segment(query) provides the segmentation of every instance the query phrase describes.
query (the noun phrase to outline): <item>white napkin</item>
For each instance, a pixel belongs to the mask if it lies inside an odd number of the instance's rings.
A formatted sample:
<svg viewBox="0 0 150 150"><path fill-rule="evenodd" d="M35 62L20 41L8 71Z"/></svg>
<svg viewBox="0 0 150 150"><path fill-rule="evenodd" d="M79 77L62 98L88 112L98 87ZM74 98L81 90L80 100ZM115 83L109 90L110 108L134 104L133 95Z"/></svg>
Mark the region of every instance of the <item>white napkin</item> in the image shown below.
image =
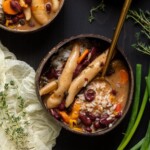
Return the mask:
<svg viewBox="0 0 150 150"><path fill-rule="evenodd" d="M13 90L13 89L8 90L7 100L8 110L11 116L13 114L16 116L20 115L21 111L19 107L18 108L19 103L16 96L17 94L21 96L24 100L25 107L24 110L26 112L26 116L21 118L22 119L18 122L21 123L18 125L23 126L25 121L28 121L29 123L25 129L25 132L29 134L26 136L26 140L28 141L24 147L26 147L31 150L51 150L52 148L56 143L56 139L58 136L60 132L61 128L58 124L54 123L50 117L42 107L40 103L37 98L34 81L35 81L35 72L33 68L31 67L26 63L22 61L17 60L14 54L8 51L9 50L0 43L0 92L4 91L4 87L6 83L11 83L9 82L14 81L15 85L19 88ZM17 148L15 142L10 140L10 139L9 135L6 135L6 129L8 125L9 127L9 122L4 120L3 118L4 116L4 112L1 108L0 111L0 120L2 120L3 119L3 123L0 127L0 150L16 150ZM2 121L0 121L1 124L2 122Z"/></svg>

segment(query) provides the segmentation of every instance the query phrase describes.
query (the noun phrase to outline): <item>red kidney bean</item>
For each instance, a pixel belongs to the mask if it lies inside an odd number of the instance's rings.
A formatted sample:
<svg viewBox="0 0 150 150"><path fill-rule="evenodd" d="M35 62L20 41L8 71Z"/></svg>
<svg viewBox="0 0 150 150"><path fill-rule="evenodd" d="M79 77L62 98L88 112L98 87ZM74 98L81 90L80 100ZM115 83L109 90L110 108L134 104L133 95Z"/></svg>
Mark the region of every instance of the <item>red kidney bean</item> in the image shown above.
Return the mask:
<svg viewBox="0 0 150 150"><path fill-rule="evenodd" d="M85 91L84 94L86 100L90 102L94 100L96 95L96 93L93 89L89 89Z"/></svg>
<svg viewBox="0 0 150 150"><path fill-rule="evenodd" d="M58 113L56 109L50 109L50 111L52 115L53 117L54 115L54 119L55 117L58 121L61 117L59 113Z"/></svg>
<svg viewBox="0 0 150 150"><path fill-rule="evenodd" d="M18 14L17 17L20 19L26 18L25 17L24 13L20 13L22 14Z"/></svg>
<svg viewBox="0 0 150 150"><path fill-rule="evenodd" d="M60 105L59 103L58 109L61 111L65 110L65 103L64 99L61 103Z"/></svg>
<svg viewBox="0 0 150 150"><path fill-rule="evenodd" d="M56 70L55 68L51 67L45 74L45 76L49 79L54 78L58 79L58 78L60 75L62 71L63 70Z"/></svg>
<svg viewBox="0 0 150 150"><path fill-rule="evenodd" d="M87 126L91 126L92 124L92 122L90 118L85 115L87 114L81 113L79 114L79 118L84 125Z"/></svg>
<svg viewBox="0 0 150 150"><path fill-rule="evenodd" d="M112 93L115 97L117 95L117 91L113 89L111 92L111 95Z"/></svg>
<svg viewBox="0 0 150 150"><path fill-rule="evenodd" d="M89 127L85 127L85 130L88 132L92 132L92 129L88 126Z"/></svg>
<svg viewBox="0 0 150 150"><path fill-rule="evenodd" d="M108 126L109 123L108 122L106 119L100 119L100 124L103 125Z"/></svg>
<svg viewBox="0 0 150 150"><path fill-rule="evenodd" d="M101 120L102 118L106 119L110 116L106 113L105 113L100 116Z"/></svg>
<svg viewBox="0 0 150 150"><path fill-rule="evenodd" d="M103 125L107 126L114 121L114 118L112 118L108 120L109 115L108 114L104 114L100 119L100 124Z"/></svg>
<svg viewBox="0 0 150 150"><path fill-rule="evenodd" d="M11 8L17 12L20 13L22 11L22 7L20 6L19 2L15 0L11 0L10 3Z"/></svg>
<svg viewBox="0 0 150 150"><path fill-rule="evenodd" d="M29 5L30 6L32 2L32 0L25 0L25 3Z"/></svg>
<svg viewBox="0 0 150 150"><path fill-rule="evenodd" d="M92 112L88 112L86 113L89 118L93 121L95 121L96 117L93 113L92 115Z"/></svg>
<svg viewBox="0 0 150 150"><path fill-rule="evenodd" d="M96 130L100 128L101 127L100 122L99 120L95 120L94 124L93 122L94 127Z"/></svg>
<svg viewBox="0 0 150 150"><path fill-rule="evenodd" d="M18 22L19 20L20 19L16 16L12 18L12 21L14 24Z"/></svg>
<svg viewBox="0 0 150 150"><path fill-rule="evenodd" d="M107 126L107 122L108 124L107 119L109 116L108 114L102 114L100 120L101 121L99 121L102 126Z"/></svg>
<svg viewBox="0 0 150 150"><path fill-rule="evenodd" d="M46 6L46 10L49 14L51 11L51 4L50 3L46 3L45 8Z"/></svg>

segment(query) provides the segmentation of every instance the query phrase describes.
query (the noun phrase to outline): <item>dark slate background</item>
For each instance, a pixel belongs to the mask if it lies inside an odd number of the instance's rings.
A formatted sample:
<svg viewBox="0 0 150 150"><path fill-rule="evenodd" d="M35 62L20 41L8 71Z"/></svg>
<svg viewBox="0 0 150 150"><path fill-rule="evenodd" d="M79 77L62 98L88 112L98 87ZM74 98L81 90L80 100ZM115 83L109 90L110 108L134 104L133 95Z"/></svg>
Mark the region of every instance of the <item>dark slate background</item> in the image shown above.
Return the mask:
<svg viewBox="0 0 150 150"><path fill-rule="evenodd" d="M74 35L91 33L98 34L112 38L115 27L121 11L122 7L124 1L120 0L104 0L106 4L106 8L104 13L99 12L95 14L96 18L95 20L91 25L88 21L89 11L92 6L96 6L99 2L99 0L65 0L64 6L61 12L54 22L44 29L35 33L25 34L10 33L6 31L0 30L0 39L2 43L6 46L16 55L18 59L25 61L31 65L36 70L39 64L42 59L48 52L51 48L64 39ZM55 145L54 150L111 150L115 150L123 137L124 132L128 123L129 117L132 111L130 111L120 125L110 133L102 136L96 137L86 137L72 134L67 131L63 129L58 137L56 147ZM131 46L135 41L135 33L139 31L139 28L133 23L134 22L130 20L125 23L123 28L118 42L118 46L122 48L127 56L135 74L135 66L137 63L141 63L143 67L142 91L141 92L142 96L145 86L144 77L147 73L150 62L150 57L140 53L132 48ZM142 119L138 128L131 141L128 145L126 149L127 150L140 140L145 134L147 127L150 114L150 108L148 104ZM150 10L150 0L133 0L132 9L136 9L140 8L144 10Z"/></svg>

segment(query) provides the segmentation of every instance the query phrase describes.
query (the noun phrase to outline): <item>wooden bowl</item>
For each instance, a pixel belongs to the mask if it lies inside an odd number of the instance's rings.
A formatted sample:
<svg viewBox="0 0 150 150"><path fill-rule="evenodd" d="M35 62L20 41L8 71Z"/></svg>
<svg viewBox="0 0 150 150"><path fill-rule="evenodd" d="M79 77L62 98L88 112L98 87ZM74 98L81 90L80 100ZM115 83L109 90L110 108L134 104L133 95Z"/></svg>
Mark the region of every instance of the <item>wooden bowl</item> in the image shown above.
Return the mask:
<svg viewBox="0 0 150 150"><path fill-rule="evenodd" d="M36 90L39 100L44 108L45 108L50 115L51 117L50 111L47 109L46 108L42 100L40 95L39 94L39 81L42 74L48 67L49 62L51 58L54 54L57 54L58 50L59 49L70 42L71 42L74 40L85 38L90 39L94 39L98 40L101 44L102 46L101 48L105 50L105 49L109 47L110 45L111 40L105 37L100 35L89 34L86 34L82 35L74 36L61 42L49 51L49 53L44 57L39 66L36 73L36 79L35 77L36 86ZM124 61L125 64L128 69L129 73L129 92L127 100L122 116L114 123L112 127L104 129L105 130L94 132L95 133L81 132L73 130L65 124L58 120L53 117L52 118L64 128L69 131L82 135L93 136L102 135L109 132L115 128L119 125L126 115L128 111L131 104L133 95L134 83L133 72L130 64L127 58L124 53L120 48L116 48L117 50L116 54L115 55L119 56L120 59Z"/></svg>
<svg viewBox="0 0 150 150"><path fill-rule="evenodd" d="M40 30L46 27L49 27L47 26L53 22L53 21L58 15L60 13L65 1L66 0L61 0L60 5L58 11L56 11L52 17L48 22L41 25L40 24L36 27L32 27L28 29L15 29L14 27L14 29L11 27L9 28L2 24L1 21L1 17L0 20L0 28L5 30L9 32L16 33L32 33ZM3 12L2 5L0 2L0 18L2 13ZM42 6L41 5L40 3L40 6L41 7L44 7ZM35 17L34 20L36 20ZM36 7L38 7L37 5ZM38 22L37 20L36 22ZM32 12L32 9L31 10Z"/></svg>

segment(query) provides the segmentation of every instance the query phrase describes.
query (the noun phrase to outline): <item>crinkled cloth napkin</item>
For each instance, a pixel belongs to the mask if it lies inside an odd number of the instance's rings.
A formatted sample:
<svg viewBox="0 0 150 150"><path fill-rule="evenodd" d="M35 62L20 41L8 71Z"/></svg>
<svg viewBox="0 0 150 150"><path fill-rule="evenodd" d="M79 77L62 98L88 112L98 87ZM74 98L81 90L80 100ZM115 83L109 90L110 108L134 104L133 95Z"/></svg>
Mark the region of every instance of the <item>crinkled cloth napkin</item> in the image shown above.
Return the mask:
<svg viewBox="0 0 150 150"><path fill-rule="evenodd" d="M25 107L24 110L26 113L25 117L21 117L18 122L20 123L19 126L23 126L23 122L28 121L28 125L25 129L26 134L27 133L26 139L27 141L24 146L24 150L51 150L52 148L56 143L56 139L58 136L60 132L61 128L58 124L54 123L52 119L50 117L42 107L39 102L35 91L35 86L34 82L35 78L35 72L33 68L31 67L26 63L22 61L17 60L14 54L12 53L5 47L0 43L0 92L4 91L5 84L9 83L9 82L13 81L18 88L17 89L17 90L14 89L8 90L7 97L8 112L9 112L11 116L17 116L21 114L20 110L18 106L18 101L16 96L19 92L19 95L24 99L24 103ZM16 149L22 150L16 146L15 140L11 140L11 138L7 132L6 132L8 125L10 128L9 123L9 121L3 117L7 114L4 114L4 110L0 108L0 123L1 121L0 128L0 150L18 150Z"/></svg>

